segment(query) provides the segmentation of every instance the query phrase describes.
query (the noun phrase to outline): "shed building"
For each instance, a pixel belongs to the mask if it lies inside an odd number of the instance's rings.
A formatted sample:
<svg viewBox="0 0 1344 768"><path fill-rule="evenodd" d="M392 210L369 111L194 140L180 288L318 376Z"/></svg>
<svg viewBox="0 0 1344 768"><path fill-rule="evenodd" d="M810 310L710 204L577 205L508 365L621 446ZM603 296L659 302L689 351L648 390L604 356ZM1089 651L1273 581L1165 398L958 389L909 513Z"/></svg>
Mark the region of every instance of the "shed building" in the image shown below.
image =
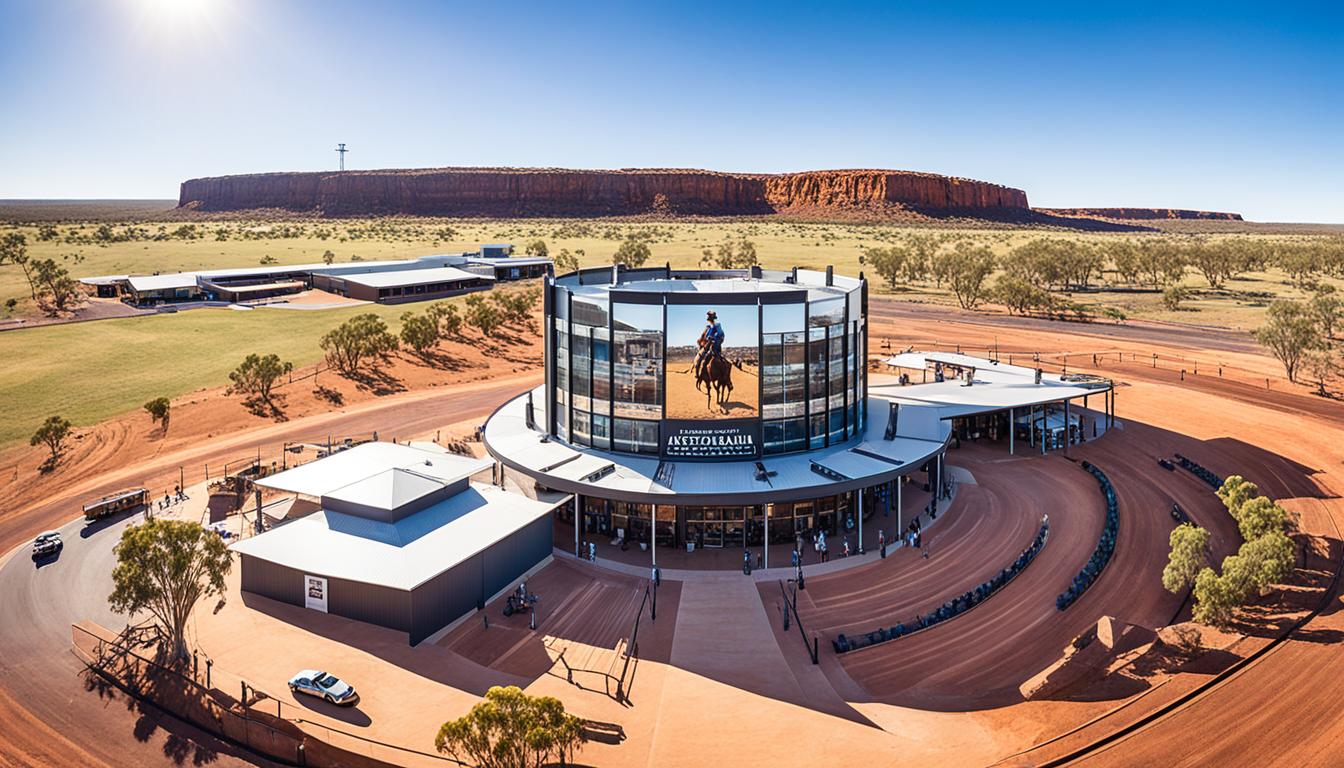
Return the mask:
<svg viewBox="0 0 1344 768"><path fill-rule="evenodd" d="M259 481L259 485L321 499L321 510L232 545L241 558L242 589L265 597L406 632L412 645L419 643L509 588L527 573L548 561L552 553L551 511L555 507L487 484L471 483L470 476L489 469L492 462L388 443L367 443Z"/></svg>

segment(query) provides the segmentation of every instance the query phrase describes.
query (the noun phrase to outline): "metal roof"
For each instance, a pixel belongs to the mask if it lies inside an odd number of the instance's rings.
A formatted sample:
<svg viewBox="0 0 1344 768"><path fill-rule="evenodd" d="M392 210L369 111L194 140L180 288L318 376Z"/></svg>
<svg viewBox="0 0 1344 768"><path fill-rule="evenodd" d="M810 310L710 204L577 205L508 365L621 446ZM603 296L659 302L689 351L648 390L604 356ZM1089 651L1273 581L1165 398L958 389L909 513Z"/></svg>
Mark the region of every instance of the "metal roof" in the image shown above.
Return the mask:
<svg viewBox="0 0 1344 768"><path fill-rule="evenodd" d="M347 282L378 288L397 287L443 282L470 280L483 280L494 281L493 277L477 274L453 267L441 267L409 270L392 270L352 275L342 275Z"/></svg>
<svg viewBox="0 0 1344 768"><path fill-rule="evenodd" d="M126 280L132 289L138 292L161 290L172 290L182 288L192 288L197 287L197 276L193 273L173 273L169 274L141 276L131 276Z"/></svg>
<svg viewBox="0 0 1344 768"><path fill-rule="evenodd" d="M323 458L256 481L258 486L314 497L328 496L339 490L394 469L405 469L429 478L441 485L454 483L490 468L493 462L488 459L468 457L385 442L371 442L358 445ZM367 505L375 505L369 501L361 501ZM389 486L385 490L396 492Z"/></svg>
<svg viewBox="0 0 1344 768"><path fill-rule="evenodd" d="M234 551L307 573L406 590L412 589L463 562L549 513L558 503L541 502L488 485L472 484L463 492L391 524L328 510L323 510L230 545Z"/></svg>
<svg viewBox="0 0 1344 768"><path fill-rule="evenodd" d="M943 382L915 383L906 386L872 384L871 392L908 404L916 403L940 406L944 418L1052 403L1101 393L1112 388L1111 381L1098 377L1042 373L1040 384L1035 383L1035 369L960 354L907 352L895 355L886 361L891 366L915 370L923 370L935 363L975 370L970 387L962 379L950 377Z"/></svg>

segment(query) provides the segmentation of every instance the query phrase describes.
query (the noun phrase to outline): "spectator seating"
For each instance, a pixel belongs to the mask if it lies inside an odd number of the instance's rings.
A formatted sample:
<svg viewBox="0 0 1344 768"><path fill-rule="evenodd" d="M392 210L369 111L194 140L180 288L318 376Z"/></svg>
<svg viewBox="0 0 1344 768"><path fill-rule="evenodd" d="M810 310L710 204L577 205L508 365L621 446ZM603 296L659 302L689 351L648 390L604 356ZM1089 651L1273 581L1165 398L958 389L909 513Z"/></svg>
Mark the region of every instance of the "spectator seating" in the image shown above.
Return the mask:
<svg viewBox="0 0 1344 768"><path fill-rule="evenodd" d="M890 627L881 627L868 633L851 637L841 633L832 641L836 653L844 653L906 636L952 618L983 602L1006 585L1029 565L1047 542L1049 527L1048 520L1043 520L1037 535L1029 546L1008 566L984 583L944 603L936 609L905 622L898 623Z"/></svg>
<svg viewBox="0 0 1344 768"><path fill-rule="evenodd" d="M1079 573L1074 578L1069 588L1058 596L1056 602L1057 609L1061 611L1066 610L1094 583L1108 563L1114 550L1118 533L1118 506L1113 486L1103 472L1089 462L1083 461L1081 466L1096 477L1106 502L1106 520L1097 546L1092 555Z"/></svg>
<svg viewBox="0 0 1344 768"><path fill-rule="evenodd" d="M1178 464L1183 468L1191 472L1204 481L1216 490L1222 487L1223 482L1222 478L1198 464L1178 453L1174 454Z"/></svg>

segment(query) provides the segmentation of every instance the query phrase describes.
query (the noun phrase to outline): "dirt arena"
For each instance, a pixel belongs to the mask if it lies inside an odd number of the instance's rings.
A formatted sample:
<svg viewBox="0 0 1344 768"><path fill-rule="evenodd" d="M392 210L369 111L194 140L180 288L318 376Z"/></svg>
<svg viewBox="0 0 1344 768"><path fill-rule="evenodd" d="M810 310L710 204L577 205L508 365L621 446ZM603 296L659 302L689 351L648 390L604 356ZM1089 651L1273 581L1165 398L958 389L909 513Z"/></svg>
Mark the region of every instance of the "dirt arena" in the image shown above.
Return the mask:
<svg viewBox="0 0 1344 768"><path fill-rule="evenodd" d="M669 355L666 367L666 418L673 419L751 418L759 415L759 369L755 364L744 362L732 368L731 377L733 388L722 403L718 402L717 395L707 396L703 390L697 390L692 357L681 356L673 357ZM731 360L739 358L726 349L725 356Z"/></svg>
<svg viewBox="0 0 1344 768"><path fill-rule="evenodd" d="M531 692L556 695L581 716L621 725L626 739L619 744L589 743L581 759L595 765L833 764L1042 765L1068 760L1100 765L1333 765L1344 742L1344 657L1339 582L1344 406L1282 381L1279 367L1243 335L1154 324L1117 326L1008 319L874 300L870 356L881 357L882 345L999 350L999 354L1068 353L1070 367L1116 378L1118 428L1067 453L1008 456L1004 444L968 443L948 453L948 463L973 477L928 533L928 560L909 550L830 575L811 577L798 603L801 618L822 649L813 667L797 631L780 626L778 582L747 580L739 574L664 584L656 627L645 638L629 706L618 704L597 683L612 670L611 646L626 635L640 578L557 560L535 578L549 610L536 633L519 616L491 628L464 624L418 657L393 653L395 642L357 625L305 625L275 609L240 600L201 624L201 642L219 645L217 657L266 677L279 675L285 664L254 658L239 628L284 636L284 655L330 652L373 680L392 655L399 703L423 702L423 718L379 717L369 727L424 742L423 726L467 706L487 680L520 682ZM1209 488L1187 472L1161 470L1155 459L1179 452L1221 475L1242 474L1300 517L1299 570L1188 663L1142 649L1044 698L1025 699L1018 687L1059 658L1066 644L1106 615L1150 630L1188 619L1189 602L1160 588L1173 500L1211 533L1215 561L1241 544L1235 525ZM390 394L282 424L222 423L212 445L146 452L128 428L129 469L107 454L67 479L69 492L9 486L5 540L14 542L68 517L79 494L136 477L167 477L208 449L246 451L293 434L375 424L400 438L431 436L439 424L458 423L526 385L520 378ZM30 726L5 728L0 764L61 764L62 755L109 766L135 745L135 717L90 695L43 704L43 690L19 684L13 661L0 664L0 717ZM983 606L917 635L838 657L828 640L924 612L1005 565L1031 539L1043 511L1051 516L1051 538L1035 562ZM1092 589L1064 613L1053 602L1096 545L1103 507L1096 481L1074 463L1086 459L1106 471L1119 497L1120 536L1113 558ZM594 672L574 685L555 669L561 648ZM1142 362L1155 354L1181 363L1187 370ZM50 723L28 714L40 706ZM364 638L347 648L340 638Z"/></svg>

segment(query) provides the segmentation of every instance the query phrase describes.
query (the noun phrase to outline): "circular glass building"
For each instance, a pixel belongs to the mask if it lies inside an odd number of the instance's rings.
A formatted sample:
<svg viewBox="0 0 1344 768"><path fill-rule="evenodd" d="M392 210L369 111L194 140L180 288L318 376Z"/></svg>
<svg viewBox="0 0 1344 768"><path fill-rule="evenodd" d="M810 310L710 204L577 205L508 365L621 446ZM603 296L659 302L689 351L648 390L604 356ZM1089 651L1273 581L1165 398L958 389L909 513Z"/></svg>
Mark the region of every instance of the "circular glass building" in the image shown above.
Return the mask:
<svg viewBox="0 0 1344 768"><path fill-rule="evenodd" d="M838 536L874 547L878 531L862 536L863 521L878 513L891 519L885 535L899 535L899 497L902 477L935 467L951 433L934 408L897 406L867 393L867 281L820 271L626 269L615 266L580 271L547 280L545 299L545 384L499 408L482 434L488 450L507 469L529 477L539 489L575 494L576 502L557 520L557 545L572 535L576 552L586 556L590 540L655 562L660 550L676 551L679 565L719 566L709 554L687 564L690 553L718 549L757 549L757 560L769 565L768 545L780 545L786 566L790 549L805 537ZM928 497L932 470L916 491Z"/></svg>

